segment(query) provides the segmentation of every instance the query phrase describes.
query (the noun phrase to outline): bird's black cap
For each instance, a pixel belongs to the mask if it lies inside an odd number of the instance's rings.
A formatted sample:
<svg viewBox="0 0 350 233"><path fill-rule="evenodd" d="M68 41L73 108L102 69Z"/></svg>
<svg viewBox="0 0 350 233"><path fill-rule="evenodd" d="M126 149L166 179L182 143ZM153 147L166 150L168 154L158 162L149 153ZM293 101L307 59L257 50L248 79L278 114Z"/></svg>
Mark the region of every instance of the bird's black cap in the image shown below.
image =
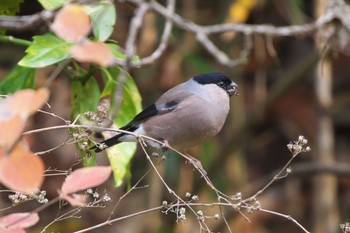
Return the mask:
<svg viewBox="0 0 350 233"><path fill-rule="evenodd" d="M210 84L215 84L226 91L229 96L236 95L238 95L238 85L229 78L229 77L222 73L206 73L208 74L203 74L195 76L193 78L196 82L203 85Z"/></svg>
<svg viewBox="0 0 350 233"><path fill-rule="evenodd" d="M206 85L204 84L217 84L224 81L225 85L231 85L232 81L229 77L222 73L207 73L205 74L201 74L193 77L194 80L200 84Z"/></svg>

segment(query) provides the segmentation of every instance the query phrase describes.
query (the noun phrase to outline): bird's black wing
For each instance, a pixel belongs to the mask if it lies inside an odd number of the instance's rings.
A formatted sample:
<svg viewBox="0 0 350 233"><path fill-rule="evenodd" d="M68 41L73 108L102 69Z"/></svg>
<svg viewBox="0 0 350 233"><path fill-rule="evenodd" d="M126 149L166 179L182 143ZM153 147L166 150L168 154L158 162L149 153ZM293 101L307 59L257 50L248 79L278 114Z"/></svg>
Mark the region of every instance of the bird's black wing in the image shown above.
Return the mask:
<svg viewBox="0 0 350 233"><path fill-rule="evenodd" d="M173 111L178 107L181 102L193 94L191 92L181 89L179 85L178 88L174 88L169 91L165 93L158 99L156 103L151 105L146 108L141 112L134 117L132 121L120 128L120 129L132 132L136 130L143 122L152 117L161 115L166 114ZM99 152L105 149L117 144L121 142L120 140L126 133L120 133L109 139L99 143L105 146L101 148L97 146L94 146L90 149L95 149L96 152Z"/></svg>
<svg viewBox="0 0 350 233"><path fill-rule="evenodd" d="M172 111L177 107L178 103L179 102L173 101L163 104L153 104L149 106L142 111L134 117L134 119L126 125L120 128L120 129L125 130L132 131L136 129L140 123L154 116L161 115Z"/></svg>

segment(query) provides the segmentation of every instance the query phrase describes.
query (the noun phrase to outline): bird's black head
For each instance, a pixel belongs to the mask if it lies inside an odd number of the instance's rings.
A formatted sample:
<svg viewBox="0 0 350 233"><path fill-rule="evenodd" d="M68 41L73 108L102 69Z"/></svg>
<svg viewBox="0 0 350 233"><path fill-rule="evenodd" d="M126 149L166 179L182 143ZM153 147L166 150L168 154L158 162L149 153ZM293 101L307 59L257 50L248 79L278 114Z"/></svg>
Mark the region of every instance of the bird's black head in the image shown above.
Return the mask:
<svg viewBox="0 0 350 233"><path fill-rule="evenodd" d="M193 78L196 82L203 85L210 84L215 84L226 91L230 96L234 95L238 95L238 85L234 82L228 77L224 74L220 73L206 73L208 74L203 74L195 76Z"/></svg>

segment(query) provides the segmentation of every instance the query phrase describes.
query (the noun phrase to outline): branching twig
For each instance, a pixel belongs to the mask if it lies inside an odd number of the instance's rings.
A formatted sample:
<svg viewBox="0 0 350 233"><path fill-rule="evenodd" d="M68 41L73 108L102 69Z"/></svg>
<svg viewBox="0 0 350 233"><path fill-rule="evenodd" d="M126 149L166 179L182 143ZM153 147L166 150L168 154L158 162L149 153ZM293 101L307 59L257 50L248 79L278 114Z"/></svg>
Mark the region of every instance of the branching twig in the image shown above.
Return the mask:
<svg viewBox="0 0 350 233"><path fill-rule="evenodd" d="M223 51L219 50L215 44L209 39L208 35L231 31L248 36L255 34L261 34L269 37L288 36L293 36L310 34L320 29L335 19L339 20L346 28L350 29L350 21L347 16L350 12L350 7L342 0L333 0L329 1L327 10L322 16L315 21L307 24L276 27L271 25L261 25L235 24L231 23L202 26L184 18L173 12L174 4L174 0L169 0L166 8L155 1L129 0L125 0L138 6L137 14L134 16L135 24L131 22L131 25L127 40L126 49L126 54L128 59L132 55L136 54L135 47L136 36L140 26L136 26L137 21L141 25L142 19L145 12L149 9L153 10L164 17L167 21L161 40L159 47L148 57L144 58L139 61L123 61L116 58L116 63L124 67L126 64L127 68L150 64L160 57L164 51L172 28L172 23L183 30L191 32L195 34L197 39L208 51L214 57L222 64L228 66L234 66L242 62L251 49L246 52L241 54L239 58L235 59L230 59ZM15 30L26 30L34 27L39 23L52 19L55 14L51 11L43 11L33 15L27 16L0 16L0 28Z"/></svg>
<svg viewBox="0 0 350 233"><path fill-rule="evenodd" d="M170 19L166 18L166 21L163 33L161 37L160 43L158 47L150 56L142 58L139 62L135 61L136 62L131 63L133 67L138 67L151 64L161 56L165 50L167 46L173 25L173 23ZM167 3L167 7L168 15L172 15L174 12L175 4L175 0L168 0Z"/></svg>
<svg viewBox="0 0 350 233"><path fill-rule="evenodd" d="M25 132L26 135L51 130L65 128L80 128L89 129L98 128L101 130L116 131L114 132L125 133L132 135L137 138L145 154L153 169L157 174L159 178L170 194L172 194L177 200L176 207L179 211L179 207L183 205L190 209L193 214L199 218L196 211L191 207L199 204L197 203L189 203L185 201L174 192L167 184L159 173L156 167L145 148L144 140L159 143L160 146L167 146L169 149L174 151L183 157L193 165L203 177L211 189L217 194L219 202L210 204L203 204L203 206L230 206L240 213L249 221L240 210L241 208L246 209L249 211L260 211L260 204L256 199L260 195L277 180L285 177L283 173L287 170L290 164L295 158L299 154L302 152L309 151L309 147L305 147L307 140L302 136L299 137L298 141L288 144L288 148L293 152L293 156L277 174L261 189L252 196L243 200L235 196L231 197L217 190L201 167L195 167L196 163L191 157L176 150L170 147L163 142L147 136L137 134L123 130L118 129L95 127L80 125L64 125L62 126L49 127ZM87 228L90 230L109 224L115 221L119 221L128 217L131 217L157 210L160 208L158 207L139 212L134 214L111 220L109 218L106 222ZM203 222L199 220L200 228L209 232L210 231L207 225ZM296 222L298 222L289 216L281 214L277 215ZM172 204L168 209L175 208ZM255 201L252 205L249 203ZM299 222L297 226L301 226ZM86 232L85 231L77 231L79 232ZM124 196L128 195L127 192ZM121 197L120 201L124 197ZM222 210L220 214L223 214ZM137 183L134 187L136 187Z"/></svg>
<svg viewBox="0 0 350 233"><path fill-rule="evenodd" d="M61 221L62 221L69 218L80 218L80 216L76 216L77 214L81 212L81 208L75 208L71 210L70 210L67 212L56 218L47 225L45 226L41 232L42 233L44 233L47 229L49 227L55 223Z"/></svg>
<svg viewBox="0 0 350 233"><path fill-rule="evenodd" d="M132 58L136 53L136 38L142 24L142 20L148 9L148 5L144 2L138 9L131 21L129 29L128 37L126 42L125 49L126 61L121 63L122 69L118 76L118 84L115 92L113 97L114 99L114 110L111 117L113 120L117 117L123 98L123 91L124 85L126 81L127 74L129 71L130 65Z"/></svg>
<svg viewBox="0 0 350 233"><path fill-rule="evenodd" d="M149 169L133 186L132 188L131 188L124 194L120 197L117 203L113 209L107 221L110 221L112 216L122 200L134 190L138 187L139 183L150 173L151 169Z"/></svg>
<svg viewBox="0 0 350 233"><path fill-rule="evenodd" d="M291 143L287 145L288 149L293 153L291 158L289 160L279 171L273 178L273 179L268 182L265 186L258 191L252 196L242 201L244 202L247 203L245 202L255 201L259 195L260 195L269 187L275 182L283 177L285 177L291 172L287 170L293 160L297 157L296 156L303 152L309 151L311 149L308 147L304 147L307 143L307 139L304 138L304 136L299 136L298 141ZM286 172L286 175L282 174Z"/></svg>
<svg viewBox="0 0 350 233"><path fill-rule="evenodd" d="M156 173L158 177L161 181L170 194L172 194L177 200L178 204L183 203L185 204L185 206L189 208L197 218L199 217L194 209L189 205L187 205L187 201L186 203L180 196L176 194L176 192L171 189L160 174L158 170L153 162L150 157L143 143L143 141L139 141L140 146L141 144L142 149L145 154L147 159ZM204 229L208 232L210 232L210 230L208 226L202 221L198 221L199 224L201 229L203 228ZM176 207L176 210L179 211L179 209L180 208ZM165 146L165 143L163 143L163 146ZM185 220L183 219L179 218L181 219L179 220ZM139 138L138 136L137 138ZM178 216L178 213L177 214Z"/></svg>

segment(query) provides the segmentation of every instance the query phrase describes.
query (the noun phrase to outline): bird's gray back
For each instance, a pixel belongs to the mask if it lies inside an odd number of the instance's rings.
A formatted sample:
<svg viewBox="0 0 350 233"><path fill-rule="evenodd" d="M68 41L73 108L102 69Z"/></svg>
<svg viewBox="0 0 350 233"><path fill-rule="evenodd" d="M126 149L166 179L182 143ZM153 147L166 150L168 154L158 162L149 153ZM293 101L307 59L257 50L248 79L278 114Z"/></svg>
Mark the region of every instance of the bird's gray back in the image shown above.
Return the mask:
<svg viewBox="0 0 350 233"><path fill-rule="evenodd" d="M144 125L145 129L149 135L158 139L167 140L171 146L181 150L197 144L206 138L216 135L221 129L227 116L229 109L229 98L225 91L215 85L209 85L204 88L204 85L199 84L192 80L188 81L175 87L165 93L157 100L156 104L157 108L161 108L171 102L178 102L177 106L171 111L167 112L164 114L153 117L147 120Z"/></svg>

